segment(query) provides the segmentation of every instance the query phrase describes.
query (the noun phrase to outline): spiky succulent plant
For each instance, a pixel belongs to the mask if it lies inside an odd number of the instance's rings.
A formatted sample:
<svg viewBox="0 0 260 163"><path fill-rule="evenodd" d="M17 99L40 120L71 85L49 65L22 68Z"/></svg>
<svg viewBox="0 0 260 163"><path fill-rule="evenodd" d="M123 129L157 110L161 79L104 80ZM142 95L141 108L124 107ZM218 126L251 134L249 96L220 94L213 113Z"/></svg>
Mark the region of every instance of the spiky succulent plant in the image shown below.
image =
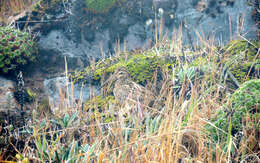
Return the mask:
<svg viewBox="0 0 260 163"><path fill-rule="evenodd" d="M8 26L4 27L0 27L0 73L5 73L5 74L15 70L19 67L20 67L30 62L31 62L35 61L36 57L37 50L36 45L30 34Z"/></svg>

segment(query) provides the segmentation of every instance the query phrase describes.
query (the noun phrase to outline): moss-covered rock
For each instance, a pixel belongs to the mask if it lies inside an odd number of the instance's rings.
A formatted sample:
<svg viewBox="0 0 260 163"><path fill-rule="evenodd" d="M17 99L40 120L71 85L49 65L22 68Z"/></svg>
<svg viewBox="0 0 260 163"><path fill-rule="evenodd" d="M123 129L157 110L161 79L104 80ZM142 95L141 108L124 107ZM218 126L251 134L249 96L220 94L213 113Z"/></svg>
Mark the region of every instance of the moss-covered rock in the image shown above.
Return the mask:
<svg viewBox="0 0 260 163"><path fill-rule="evenodd" d="M172 67L178 65L176 61L176 58L172 58L165 56L157 56L156 54L150 53L144 53L142 54L130 54L127 58L123 56L106 59L106 60L98 62L93 66L90 66L79 72L76 72L72 77L73 82L77 83L78 82L89 82L90 80L99 82L102 78L107 79L117 68L122 67L126 67L129 72L132 79L137 83L142 85L146 85L148 81L152 81L155 71L161 72L159 71L166 68L170 70ZM159 77L160 76L158 72L157 77Z"/></svg>
<svg viewBox="0 0 260 163"><path fill-rule="evenodd" d="M25 65L30 62L32 62L36 60L36 54L37 52L36 45L32 37L29 33L18 30L7 26L8 27L0 27L0 72L3 73L7 73L15 70L23 65Z"/></svg>
<svg viewBox="0 0 260 163"><path fill-rule="evenodd" d="M260 43L256 41L250 41L250 42L243 40L235 40L231 42L225 47L225 52L227 55L227 60L226 64L229 68L231 72L235 77L238 81L242 83L248 80L256 78L259 78L260 66L260 55L258 51L260 46Z"/></svg>
<svg viewBox="0 0 260 163"><path fill-rule="evenodd" d="M132 78L138 83L142 84L146 84L147 81L151 81L156 70L156 69L160 69L166 61L164 59L153 55L149 56L145 56L140 54L141 55L136 55L132 58L127 62L126 66L129 71Z"/></svg>

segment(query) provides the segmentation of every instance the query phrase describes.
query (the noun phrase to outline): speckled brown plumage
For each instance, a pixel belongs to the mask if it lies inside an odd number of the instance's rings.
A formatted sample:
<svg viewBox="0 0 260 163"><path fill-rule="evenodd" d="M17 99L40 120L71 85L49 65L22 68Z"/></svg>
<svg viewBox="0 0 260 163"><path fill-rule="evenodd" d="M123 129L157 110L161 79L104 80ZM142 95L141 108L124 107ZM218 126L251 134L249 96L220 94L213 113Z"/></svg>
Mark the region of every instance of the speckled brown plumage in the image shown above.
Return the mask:
<svg viewBox="0 0 260 163"><path fill-rule="evenodd" d="M113 92L115 99L119 101L120 104L125 104L127 103L132 105L133 104L135 105L139 103L139 104L148 105L155 97L153 93L149 90L142 86L134 82L131 77L127 69L123 67L119 67L113 75L110 80L113 80L114 82Z"/></svg>

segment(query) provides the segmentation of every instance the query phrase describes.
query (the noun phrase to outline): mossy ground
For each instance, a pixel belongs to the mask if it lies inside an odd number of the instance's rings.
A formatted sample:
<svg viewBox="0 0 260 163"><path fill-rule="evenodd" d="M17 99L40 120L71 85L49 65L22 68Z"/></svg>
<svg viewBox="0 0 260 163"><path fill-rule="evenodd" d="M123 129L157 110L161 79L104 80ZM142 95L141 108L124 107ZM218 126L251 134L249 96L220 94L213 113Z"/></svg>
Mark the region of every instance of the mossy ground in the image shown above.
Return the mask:
<svg viewBox="0 0 260 163"><path fill-rule="evenodd" d="M199 81L198 79L207 81L204 86L211 87L220 74L211 72L222 67L221 64L214 65L214 61L224 58L222 63L228 65L228 68L241 83L246 82L231 96L218 93L221 98L225 98L230 97L226 100L221 99L224 103L224 109L218 109L215 115L215 118L212 118L210 123L212 123L214 127L210 125L206 125L205 129L209 132L209 137L214 141L225 141L229 134L235 137L237 133L241 132L244 130L249 131L248 128L254 128L259 129L259 123L244 124L243 119L249 119L253 122L259 121L259 111L258 109L260 104L259 85L259 80L249 80L252 79L257 78L257 65L259 64L258 49L258 43L253 41L251 42L237 40L231 42L225 48L225 53L217 52L217 57L211 57L196 53L190 55L192 59L187 62L177 58L168 59L172 57L165 55L159 56L149 51L139 54L128 54L127 58L123 53L120 57L105 60L96 64L91 68L89 67L77 77L77 74L73 76L74 82L84 81L86 74L89 78L92 74L92 79L97 80L106 79L118 68L122 66L127 68L133 80L138 83L144 85L150 82L154 82L154 75L156 71L162 73L171 73L173 69L176 71L175 75L170 75L170 78L174 78L175 87L172 90L178 98L182 97L181 94L183 88L182 84L186 81L190 81L194 84ZM257 136L252 140L246 142L252 145L251 149L255 151L256 149L254 142L257 138ZM190 96L186 95L190 90L183 93L187 96L186 100L193 98L192 92ZM232 123L230 132L229 130L230 122ZM259 133L259 130L254 130L254 133ZM218 50L222 48L214 48L214 50ZM226 149L225 143L222 147ZM234 152L233 145L231 150ZM225 57L219 56L221 55L225 55ZM201 85L197 87L201 89ZM241 139L238 143L242 143ZM177 93L181 93L178 96ZM98 98L102 98L99 95Z"/></svg>
<svg viewBox="0 0 260 163"><path fill-rule="evenodd" d="M256 79L254 80L250 80L242 84L240 88L231 96L230 103L233 112L234 112L232 121L233 129L237 131L241 130L245 125L242 121L242 119L246 119L250 118L251 119L255 119L257 123L251 123L252 127L258 129L259 129L260 125L260 79Z"/></svg>
<svg viewBox="0 0 260 163"><path fill-rule="evenodd" d="M225 47L226 58L227 56L227 61L226 63L231 71L238 81L242 83L248 80L260 77L260 56L259 51L260 43L257 41L251 41L249 42L245 40L235 40L231 42Z"/></svg>

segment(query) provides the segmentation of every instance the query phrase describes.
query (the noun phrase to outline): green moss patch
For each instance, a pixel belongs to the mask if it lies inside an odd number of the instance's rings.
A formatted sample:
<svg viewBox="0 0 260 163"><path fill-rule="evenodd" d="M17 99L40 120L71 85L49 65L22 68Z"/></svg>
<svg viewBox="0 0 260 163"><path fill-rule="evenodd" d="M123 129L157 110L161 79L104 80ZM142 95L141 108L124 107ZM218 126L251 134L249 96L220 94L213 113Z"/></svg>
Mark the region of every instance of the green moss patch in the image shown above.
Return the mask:
<svg viewBox="0 0 260 163"><path fill-rule="evenodd" d="M156 70L156 69L160 69L165 61L163 61L163 59L156 56L150 55L152 56L146 56L139 54L140 55L136 55L127 62L126 66L129 71L132 78L138 83L142 84L146 84L147 81L151 81Z"/></svg>
<svg viewBox="0 0 260 163"><path fill-rule="evenodd" d="M260 64L260 55L258 51L260 46L260 43L256 41L252 41L250 42L243 40L235 40L231 42L225 47L225 52L227 55L227 62L226 64L229 68L231 72L235 77L238 81L242 83L248 80L256 78L259 78Z"/></svg>
<svg viewBox="0 0 260 163"><path fill-rule="evenodd" d="M246 116L246 113L249 113L249 115L255 117L255 116L259 116L260 110L260 79L254 79L256 80L251 80L244 83L232 96L230 100L231 104L232 104L232 108L234 111L234 117L233 121L234 125L234 128L238 130L241 128L239 124L241 123L238 123L242 120L241 116Z"/></svg>
<svg viewBox="0 0 260 163"><path fill-rule="evenodd" d="M128 70L133 80L138 83L144 85L148 83L146 82L152 81L155 71L160 70L166 67L166 68L171 69L173 65L177 65L177 64L174 59L170 59L164 56L156 56L155 54L151 53L145 53L141 54L130 54L127 58L126 60L124 56L118 57L120 58L115 57L111 59L111 58L101 61L97 63L93 66L86 67L84 71L77 72L71 76L73 81L73 82L77 83L78 82L88 82L91 80L99 82L103 76L106 80L110 74L111 75L117 68L122 67L126 67Z"/></svg>
<svg viewBox="0 0 260 163"><path fill-rule="evenodd" d="M116 6L118 4L122 2L124 2L127 0L85 0L87 8L87 10L88 10L95 13L103 13L108 11L112 8Z"/></svg>

